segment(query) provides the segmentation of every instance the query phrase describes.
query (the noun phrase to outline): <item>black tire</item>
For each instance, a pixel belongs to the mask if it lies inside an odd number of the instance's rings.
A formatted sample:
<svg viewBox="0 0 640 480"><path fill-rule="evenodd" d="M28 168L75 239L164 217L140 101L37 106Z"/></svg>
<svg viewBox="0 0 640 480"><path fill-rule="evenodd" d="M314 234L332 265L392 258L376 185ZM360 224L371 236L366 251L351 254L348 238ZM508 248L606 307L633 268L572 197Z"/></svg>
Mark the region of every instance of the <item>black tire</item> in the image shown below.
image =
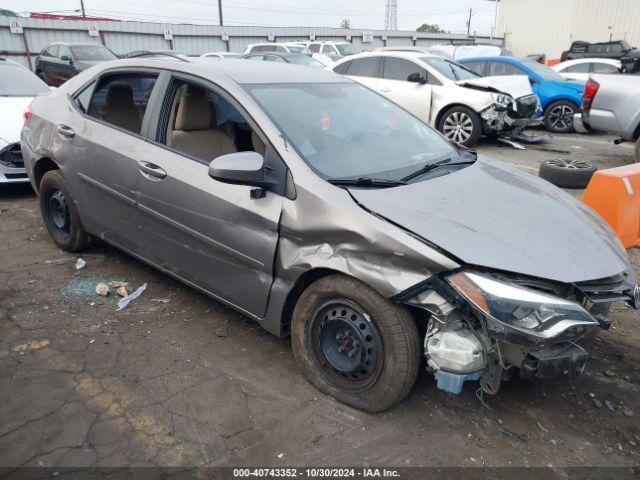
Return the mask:
<svg viewBox="0 0 640 480"><path fill-rule="evenodd" d="M74 252L87 247L91 242L91 237L87 234L82 225L73 196L67 184L59 170L48 171L43 177L39 189L39 202L44 223L51 236L58 246L67 251Z"/></svg>
<svg viewBox="0 0 640 480"><path fill-rule="evenodd" d="M543 161L538 172L540 177L559 187L564 188L581 189L586 188L593 174L597 171L597 167L588 163L576 160L560 159L552 159Z"/></svg>
<svg viewBox="0 0 640 480"><path fill-rule="evenodd" d="M578 107L575 103L568 100L558 100L547 106L544 115L544 125L547 130L556 133L568 133L574 131L573 122L573 115L578 112Z"/></svg>
<svg viewBox="0 0 640 480"><path fill-rule="evenodd" d="M414 319L405 307L390 302L361 281L339 274L334 274L316 281L303 292L294 309L292 321L292 343L294 356L308 381L322 392L344 403L368 412L380 412L395 405L405 398L415 383L421 361L421 351L418 331Z"/></svg>
<svg viewBox="0 0 640 480"><path fill-rule="evenodd" d="M634 149L634 161L640 163L640 139L639 137L636 141Z"/></svg>
<svg viewBox="0 0 640 480"><path fill-rule="evenodd" d="M468 147L472 147L476 145L482 134L482 123L480 117L472 109L462 106L455 106L446 110L439 119L437 127L439 131L449 139L461 145ZM472 129L468 134L463 130L455 131L455 126L460 124L469 125L469 121Z"/></svg>

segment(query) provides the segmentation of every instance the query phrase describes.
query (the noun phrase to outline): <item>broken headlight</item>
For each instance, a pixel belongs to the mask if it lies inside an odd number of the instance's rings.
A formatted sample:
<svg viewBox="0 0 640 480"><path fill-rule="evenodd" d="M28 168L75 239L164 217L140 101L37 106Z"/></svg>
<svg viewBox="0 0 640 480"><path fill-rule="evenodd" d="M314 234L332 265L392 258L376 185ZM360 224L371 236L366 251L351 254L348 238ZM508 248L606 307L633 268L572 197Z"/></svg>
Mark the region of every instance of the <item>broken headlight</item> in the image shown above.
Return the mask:
<svg viewBox="0 0 640 480"><path fill-rule="evenodd" d="M507 95L500 94L495 97L495 106L497 110L504 110L508 109L511 105L513 101L511 97Z"/></svg>
<svg viewBox="0 0 640 480"><path fill-rule="evenodd" d="M597 321L580 304L542 293L487 276L471 272L461 272L448 277L448 282L466 299L489 318L494 320L503 326L543 339L552 338L570 329L575 334L581 334L589 327L597 325Z"/></svg>

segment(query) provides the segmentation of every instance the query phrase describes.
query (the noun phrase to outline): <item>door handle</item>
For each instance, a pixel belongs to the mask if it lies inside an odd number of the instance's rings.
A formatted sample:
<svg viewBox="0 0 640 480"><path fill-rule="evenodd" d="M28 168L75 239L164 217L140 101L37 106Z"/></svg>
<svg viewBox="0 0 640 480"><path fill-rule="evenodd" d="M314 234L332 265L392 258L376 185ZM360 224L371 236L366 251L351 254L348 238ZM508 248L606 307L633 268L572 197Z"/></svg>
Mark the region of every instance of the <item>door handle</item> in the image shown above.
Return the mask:
<svg viewBox="0 0 640 480"><path fill-rule="evenodd" d="M388 87L382 87L379 92L388 93L392 91L392 89Z"/></svg>
<svg viewBox="0 0 640 480"><path fill-rule="evenodd" d="M143 161L139 161L138 166L139 170L144 174L148 175L157 179L163 179L167 176L167 172L159 166L150 162Z"/></svg>
<svg viewBox="0 0 640 480"><path fill-rule="evenodd" d="M57 132L62 135L68 138L73 138L75 135L75 131L70 127L66 125L60 124L59 124L57 128Z"/></svg>

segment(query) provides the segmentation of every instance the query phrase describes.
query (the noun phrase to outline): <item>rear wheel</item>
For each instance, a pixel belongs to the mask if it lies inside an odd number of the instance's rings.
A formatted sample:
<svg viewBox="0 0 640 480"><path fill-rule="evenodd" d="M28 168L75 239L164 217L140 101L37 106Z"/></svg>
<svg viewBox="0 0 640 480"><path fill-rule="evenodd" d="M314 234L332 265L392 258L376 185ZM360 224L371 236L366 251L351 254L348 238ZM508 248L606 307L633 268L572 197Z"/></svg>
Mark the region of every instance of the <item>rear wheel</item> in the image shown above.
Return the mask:
<svg viewBox="0 0 640 480"><path fill-rule="evenodd" d="M404 307L393 304L363 283L347 276L337 274L325 277L312 284L301 296L294 310L292 322L292 342L294 355L308 381L321 391L348 405L370 412L378 412L391 407L401 401L409 392L415 383L421 359L419 336L414 320Z"/></svg>
<svg viewBox="0 0 640 480"><path fill-rule="evenodd" d="M478 141L482 132L482 122L476 113L472 110L466 107L460 106L454 106L446 111L440 119L437 126L439 131L447 138L459 144L469 147L474 146Z"/></svg>
<svg viewBox="0 0 640 480"><path fill-rule="evenodd" d="M545 111L544 122L546 129L555 133L567 133L573 131L573 116L578 110L577 105L571 101L565 100L558 100L550 104Z"/></svg>
<svg viewBox="0 0 640 480"><path fill-rule="evenodd" d="M43 177L39 189L39 202L44 223L55 242L63 249L69 251L79 251L90 244L90 238L83 227L71 192L59 170L48 171Z"/></svg>

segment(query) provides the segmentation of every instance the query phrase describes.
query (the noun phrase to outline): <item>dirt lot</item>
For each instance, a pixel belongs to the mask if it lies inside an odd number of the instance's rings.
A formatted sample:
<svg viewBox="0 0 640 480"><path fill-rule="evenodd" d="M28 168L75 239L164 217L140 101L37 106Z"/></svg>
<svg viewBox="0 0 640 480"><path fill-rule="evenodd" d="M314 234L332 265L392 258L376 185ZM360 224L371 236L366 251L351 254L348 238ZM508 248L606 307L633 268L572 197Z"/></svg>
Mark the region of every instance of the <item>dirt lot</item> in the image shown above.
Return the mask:
<svg viewBox="0 0 640 480"><path fill-rule="evenodd" d="M0 189L0 465L7 476L18 466L73 467L98 466L284 465L459 466L640 466L640 314L622 305L613 309L614 328L604 333L596 344L585 375L573 384L540 386L515 379L505 385L496 397L485 397L486 408L476 396L474 384L468 384L458 397L437 390L432 376L422 373L410 396L396 409L377 415L362 413L321 395L304 380L293 359L289 340L273 338L248 319L102 243L81 255L88 265L76 272L75 257L58 249L43 228L35 195L27 188ZM631 146L611 146L611 136L558 135L546 148L521 151L485 143L478 150L534 172L542 159L571 155L593 161L603 168L631 162ZM127 281L132 288L148 282L147 291L123 310L116 313L115 296L99 297L93 292L97 282ZM628 252L640 273L640 248Z"/></svg>

